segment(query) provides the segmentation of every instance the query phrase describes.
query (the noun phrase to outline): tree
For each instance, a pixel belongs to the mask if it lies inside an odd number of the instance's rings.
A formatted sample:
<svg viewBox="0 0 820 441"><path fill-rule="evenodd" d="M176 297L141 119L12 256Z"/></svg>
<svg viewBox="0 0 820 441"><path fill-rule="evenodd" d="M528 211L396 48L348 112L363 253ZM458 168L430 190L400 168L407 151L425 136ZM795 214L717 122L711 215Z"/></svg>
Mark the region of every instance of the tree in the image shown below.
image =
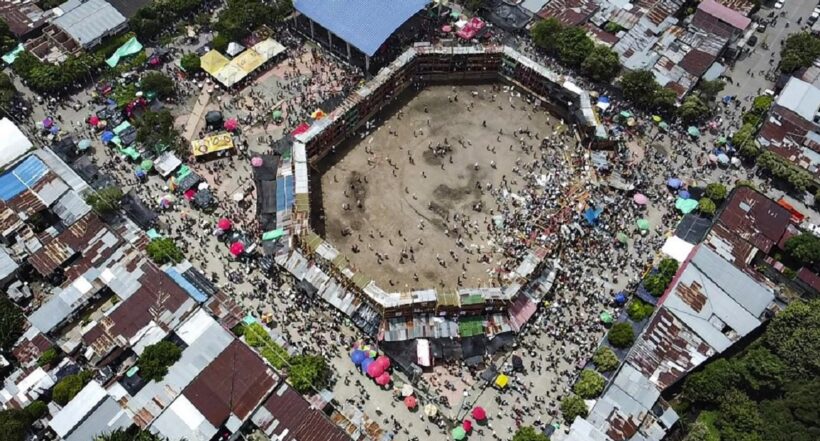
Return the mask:
<svg viewBox="0 0 820 441"><path fill-rule="evenodd" d="M747 395L740 391L733 389L726 394L719 407L720 412L715 425L721 430L721 441L763 441L760 432L763 426L763 422L758 411L756 403L751 400Z"/></svg>
<svg viewBox="0 0 820 441"><path fill-rule="evenodd" d="M664 114L670 114L674 111L677 100L677 93L672 89L665 87L658 87L655 91L654 95L651 99L651 107L658 112Z"/></svg>
<svg viewBox="0 0 820 441"><path fill-rule="evenodd" d="M291 358L290 365L288 369L288 379L290 384L299 392L305 394L315 389L319 390L328 386L331 371L326 361L323 357L315 355L298 355Z"/></svg>
<svg viewBox="0 0 820 441"><path fill-rule="evenodd" d="M0 19L0 53L5 53L10 51L14 49L18 44L17 40L15 36L11 31L8 25L4 19Z"/></svg>
<svg viewBox="0 0 820 441"><path fill-rule="evenodd" d="M639 322L647 318L653 313L654 307L650 304L638 298L634 298L627 307L627 313L630 318L634 321Z"/></svg>
<svg viewBox="0 0 820 441"><path fill-rule="evenodd" d="M678 110L678 115L685 123L689 124L700 121L706 118L710 115L710 108L703 102L701 98L696 95L691 94L685 98Z"/></svg>
<svg viewBox="0 0 820 441"><path fill-rule="evenodd" d="M224 52L227 48L227 47L230 42L229 38L225 35L219 34L212 39L211 44L212 48L220 52Z"/></svg>
<svg viewBox="0 0 820 441"><path fill-rule="evenodd" d="M165 98L172 97L175 93L175 84L172 79L160 72L149 72L142 76L140 84L140 88L147 91L152 91L156 93L159 98Z"/></svg>
<svg viewBox="0 0 820 441"><path fill-rule="evenodd" d="M18 93L13 82L5 72L0 72L0 107L0 112L7 114L8 110L12 105Z"/></svg>
<svg viewBox="0 0 820 441"><path fill-rule="evenodd" d="M799 32L790 35L783 43L781 47L779 68L782 73L789 74L803 67L811 66L815 59L820 56L820 39L807 32Z"/></svg>
<svg viewBox="0 0 820 441"><path fill-rule="evenodd" d="M698 86L698 90L703 98L708 101L713 101L724 88L726 83L723 81L718 79L714 80L707 80L701 79Z"/></svg>
<svg viewBox="0 0 820 441"><path fill-rule="evenodd" d="M523 426L517 430L512 439L512 441L550 441L548 437L543 433L531 426Z"/></svg>
<svg viewBox="0 0 820 441"><path fill-rule="evenodd" d="M174 364L181 356L182 351L175 343L164 340L155 344L147 346L139 357L137 363L139 376L146 380L160 381L167 373L168 367Z"/></svg>
<svg viewBox="0 0 820 441"><path fill-rule="evenodd" d="M178 263L182 261L184 257L183 253L176 245L172 239L168 238L159 238L151 241L147 247L147 252L149 256L156 263L160 265L171 262Z"/></svg>
<svg viewBox="0 0 820 441"><path fill-rule="evenodd" d="M472 11L478 11L482 6L483 8L484 0L467 0L464 2L464 6L468 9Z"/></svg>
<svg viewBox="0 0 820 441"><path fill-rule="evenodd" d="M608 372L617 368L620 362L614 351L604 345L596 351L592 358L592 361L599 372Z"/></svg>
<svg viewBox="0 0 820 441"><path fill-rule="evenodd" d="M760 154L760 150L755 142L756 132L755 126L751 124L743 124L739 130L735 132L732 138L733 145L738 149L741 155L748 158L752 158L756 157Z"/></svg>
<svg viewBox="0 0 820 441"><path fill-rule="evenodd" d="M558 34L556 44L557 50L561 61L572 67L579 67L584 61L588 54L590 54L594 47L594 43L587 35L585 29L578 27L567 27Z"/></svg>
<svg viewBox="0 0 820 441"><path fill-rule="evenodd" d="M682 441L709 441L709 430L707 426L701 421L696 421L691 427L690 431L685 437Z"/></svg>
<svg viewBox="0 0 820 441"><path fill-rule="evenodd" d="M809 301L794 301L786 309L771 320L764 336L764 343L770 351L781 358L797 376L807 376L820 374L820 319L820 300Z"/></svg>
<svg viewBox="0 0 820 441"><path fill-rule="evenodd" d="M530 34L535 45L549 52L554 52L556 49L556 43L558 35L562 32L563 27L559 20L553 17L539 21L531 27Z"/></svg>
<svg viewBox="0 0 820 441"><path fill-rule="evenodd" d="M724 200L728 193L727 189L724 184L718 183L711 183L706 186L705 191L706 196L715 201L720 201Z"/></svg>
<svg viewBox="0 0 820 441"><path fill-rule="evenodd" d="M658 272L669 281L674 277L677 272L679 267L679 263L675 259L669 258L663 258L658 265Z"/></svg>
<svg viewBox="0 0 820 441"><path fill-rule="evenodd" d="M22 334L22 329L25 322L25 317L19 307L11 301L8 297L4 295L0 297L0 350L7 351L11 349L16 341Z"/></svg>
<svg viewBox="0 0 820 441"><path fill-rule="evenodd" d="M788 366L777 356L762 345L756 344L741 358L739 370L745 387L757 393L762 393L773 392L780 389L785 384Z"/></svg>
<svg viewBox="0 0 820 441"><path fill-rule="evenodd" d="M181 145L179 138L179 134L174 125L174 118L168 110L162 110L157 112L149 111L144 113L141 118L137 120L136 124L137 128L137 141L142 143L158 154L169 148L174 150Z"/></svg>
<svg viewBox="0 0 820 441"><path fill-rule="evenodd" d="M692 374L685 379L683 390L683 394L688 400L700 403L713 404L718 404L727 392L739 384L741 377L741 373L739 367L735 362L725 359L720 359L708 364L702 371Z"/></svg>
<svg viewBox="0 0 820 441"><path fill-rule="evenodd" d="M715 214L717 208L715 203L710 198L704 197L699 200L698 208L701 214L707 216L711 216Z"/></svg>
<svg viewBox="0 0 820 441"><path fill-rule="evenodd" d="M25 441L28 429L33 421L31 418L29 413L24 410L18 409L10 409L6 410L0 410L0 433L2 433L2 439L10 441Z"/></svg>
<svg viewBox="0 0 820 441"><path fill-rule="evenodd" d="M814 264L820 261L820 238L810 233L801 233L786 240L785 245L785 250L798 260L806 264Z"/></svg>
<svg viewBox="0 0 820 441"><path fill-rule="evenodd" d="M54 362L58 361L60 357L60 353L56 347L51 347L43 352L38 359L38 366L51 366Z"/></svg>
<svg viewBox="0 0 820 441"><path fill-rule="evenodd" d="M624 97L640 107L649 107L651 104L656 92L659 88L654 76L649 70L635 70L626 72L621 76L620 85L623 91Z"/></svg>
<svg viewBox="0 0 820 441"><path fill-rule="evenodd" d="M655 297L659 297L663 295L670 281L671 280L660 273L652 273L646 277L643 281L644 288L652 295Z"/></svg>
<svg viewBox="0 0 820 441"><path fill-rule="evenodd" d="M121 189L116 186L109 186L96 191L89 191L86 195L85 200L92 208L96 212L105 215L113 212L117 210L124 195Z"/></svg>
<svg viewBox="0 0 820 441"><path fill-rule="evenodd" d="M34 421L43 417L48 413L48 409L47 404L43 401L39 400L35 400L30 403L25 407L25 411L28 413L31 420Z"/></svg>
<svg viewBox="0 0 820 441"><path fill-rule="evenodd" d="M252 347L259 350L261 355L273 366L278 369L283 369L290 361L290 355L279 345L274 342L266 330L258 322L245 326L244 333L244 337L247 344Z"/></svg>
<svg viewBox="0 0 820 441"><path fill-rule="evenodd" d="M223 36L229 41L236 41L240 40L251 33L255 28L269 21L277 21L281 20L281 12L274 7L267 4L259 0L227 0L226 5L218 14L218 21L214 27L218 31L219 36Z"/></svg>
<svg viewBox="0 0 820 441"><path fill-rule="evenodd" d="M588 414L588 410L583 399L573 394L569 394L561 402L559 407L564 419L567 424L572 424L576 417L580 416L581 418L585 418Z"/></svg>
<svg viewBox="0 0 820 441"><path fill-rule="evenodd" d="M589 369L585 369L580 372L580 377L573 387L573 392L582 398L587 399L592 399L598 397L603 390L606 381L605 378L593 370Z"/></svg>
<svg viewBox="0 0 820 441"><path fill-rule="evenodd" d="M112 432L95 436L94 441L164 441L167 439L161 436L152 434L150 431L140 428L135 425L127 429L118 429Z"/></svg>
<svg viewBox="0 0 820 441"><path fill-rule="evenodd" d="M93 375L90 371L83 371L77 374L69 375L60 380L54 387L52 391L52 400L63 406L67 404L76 394L80 392L91 379Z"/></svg>
<svg viewBox="0 0 820 441"><path fill-rule="evenodd" d="M623 322L615 324L610 330L607 337L610 344L617 348L628 348L633 342L635 337L633 328L630 324Z"/></svg>
<svg viewBox="0 0 820 441"><path fill-rule="evenodd" d="M186 53L181 57L180 64L183 70L184 70L190 74L197 72L201 69L201 58L194 53Z"/></svg>
<svg viewBox="0 0 820 441"><path fill-rule="evenodd" d="M585 58L581 66L582 70L594 80L604 82L609 82L617 76L620 70L620 63L618 54L605 45L595 45Z"/></svg>

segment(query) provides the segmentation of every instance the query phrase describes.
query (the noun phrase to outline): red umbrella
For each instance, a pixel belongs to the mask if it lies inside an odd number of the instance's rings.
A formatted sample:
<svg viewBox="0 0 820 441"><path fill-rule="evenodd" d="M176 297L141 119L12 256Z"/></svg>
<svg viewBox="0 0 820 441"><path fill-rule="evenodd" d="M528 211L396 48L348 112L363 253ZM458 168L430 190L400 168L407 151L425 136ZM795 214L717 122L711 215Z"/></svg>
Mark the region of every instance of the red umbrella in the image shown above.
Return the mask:
<svg viewBox="0 0 820 441"><path fill-rule="evenodd" d="M472 417L478 421L481 421L486 419L487 417L486 412L482 407L478 406L473 409L471 413Z"/></svg>
<svg viewBox="0 0 820 441"><path fill-rule="evenodd" d="M381 355L376 359L376 363L380 364L384 370L385 370L389 369L390 365L390 360L387 356L383 355Z"/></svg>
<svg viewBox="0 0 820 441"><path fill-rule="evenodd" d="M97 115L93 115L89 118L88 123L93 126L97 126L99 124L100 120L98 116Z"/></svg>
<svg viewBox="0 0 820 441"><path fill-rule="evenodd" d="M217 223L217 227L221 230L225 231L230 230L232 226L232 222L229 219L225 218L220 218Z"/></svg>
<svg viewBox="0 0 820 441"><path fill-rule="evenodd" d="M378 363L377 362L373 362L368 366L367 371L368 376L375 379L384 373L384 368Z"/></svg>
<svg viewBox="0 0 820 441"><path fill-rule="evenodd" d="M244 246L241 242L234 242L230 247L230 253L235 256L237 256L241 255L244 251L245 247Z"/></svg>
<svg viewBox="0 0 820 441"><path fill-rule="evenodd" d="M472 429L472 421L468 419L464 419L466 420L463 420L462 426L465 431L469 433Z"/></svg>
<svg viewBox="0 0 820 441"><path fill-rule="evenodd" d="M388 385L391 381L391 377L388 373L384 373L377 377L375 381L378 385L383 386Z"/></svg>
<svg viewBox="0 0 820 441"><path fill-rule="evenodd" d="M196 190L193 189L189 189L183 193L184 197L188 200L193 200L194 197L196 193Z"/></svg>
<svg viewBox="0 0 820 441"><path fill-rule="evenodd" d="M237 129L238 127L238 122L236 118L229 118L229 119L225 121L224 126L225 129L229 131L233 131Z"/></svg>
<svg viewBox="0 0 820 441"><path fill-rule="evenodd" d="M417 405L417 401L415 397L413 396L409 396L404 399L404 403L408 409L412 409L416 407Z"/></svg>

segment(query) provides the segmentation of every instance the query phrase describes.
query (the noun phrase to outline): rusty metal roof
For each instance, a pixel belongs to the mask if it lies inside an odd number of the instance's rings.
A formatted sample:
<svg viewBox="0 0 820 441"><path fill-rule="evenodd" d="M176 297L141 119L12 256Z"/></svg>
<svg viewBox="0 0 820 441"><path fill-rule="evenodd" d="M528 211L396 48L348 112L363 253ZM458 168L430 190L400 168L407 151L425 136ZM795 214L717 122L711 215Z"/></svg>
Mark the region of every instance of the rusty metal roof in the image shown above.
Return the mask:
<svg viewBox="0 0 820 441"><path fill-rule="evenodd" d="M774 244L778 243L790 222L790 216L788 211L774 201L748 187L739 187L725 204L724 208L717 220L716 224L722 225L728 233L744 240L763 252L768 253Z"/></svg>
<svg viewBox="0 0 820 441"><path fill-rule="evenodd" d="M219 356L215 358L183 392L186 397L214 427L221 427L232 415L244 422L273 388L279 379L257 354L241 341L235 339Z"/></svg>
<svg viewBox="0 0 820 441"><path fill-rule="evenodd" d="M340 428L335 425L319 410L312 408L304 398L283 382L265 402L253 416L253 422L270 437L282 441L350 441L350 437Z"/></svg>

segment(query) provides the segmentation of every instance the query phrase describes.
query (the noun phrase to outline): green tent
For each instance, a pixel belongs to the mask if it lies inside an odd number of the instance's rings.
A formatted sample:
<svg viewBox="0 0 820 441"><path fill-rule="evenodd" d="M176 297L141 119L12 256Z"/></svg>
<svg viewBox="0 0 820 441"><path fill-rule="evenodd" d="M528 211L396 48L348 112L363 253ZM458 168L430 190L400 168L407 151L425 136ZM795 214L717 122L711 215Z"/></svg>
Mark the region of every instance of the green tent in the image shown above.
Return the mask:
<svg viewBox="0 0 820 441"><path fill-rule="evenodd" d="M2 60L8 64L13 64L21 53L24 51L24 47L22 43L20 43L12 50L2 56Z"/></svg>
<svg viewBox="0 0 820 441"><path fill-rule="evenodd" d="M156 231L157 230L153 228L147 231L148 238L152 240L161 238L162 236Z"/></svg>
<svg viewBox="0 0 820 441"><path fill-rule="evenodd" d="M280 228L280 229L273 230L265 232L262 236L262 240L275 240L285 235L285 234L284 230Z"/></svg>
<svg viewBox="0 0 820 441"><path fill-rule="evenodd" d="M280 110L274 110L272 114L273 118L277 120L282 118L283 116L283 112Z"/></svg>
<svg viewBox="0 0 820 441"><path fill-rule="evenodd" d="M717 139L716 143L719 145L724 145L727 143L727 139L725 136L721 136Z"/></svg>
<svg viewBox="0 0 820 441"><path fill-rule="evenodd" d="M627 244L628 242L628 237L625 233L621 232L618 232L616 236L618 241L624 244Z"/></svg>
<svg viewBox="0 0 820 441"><path fill-rule="evenodd" d="M112 68L116 67L122 57L123 57L135 54L139 52L143 49L143 45L138 41L136 37L132 37L125 43L117 49L111 57L106 60L106 63Z"/></svg>
<svg viewBox="0 0 820 441"><path fill-rule="evenodd" d="M662 122L662 117L658 115L654 115L653 114L652 119L655 123L659 123Z"/></svg>
<svg viewBox="0 0 820 441"><path fill-rule="evenodd" d="M666 121L661 121L658 125L659 129L660 129L663 131L668 131L669 127L668 123L664 122Z"/></svg>
<svg viewBox="0 0 820 441"><path fill-rule="evenodd" d="M120 149L119 152L127 156L133 160L135 160L139 159L140 155L138 151L132 147L126 147L128 148Z"/></svg>
<svg viewBox="0 0 820 441"><path fill-rule="evenodd" d="M118 135L127 129L131 127L131 125L128 121L124 121L112 130L116 135Z"/></svg>
<svg viewBox="0 0 820 441"><path fill-rule="evenodd" d="M685 199L678 197L674 206L683 213L687 214L693 211L698 205L698 201L693 199Z"/></svg>
<svg viewBox="0 0 820 441"><path fill-rule="evenodd" d="M191 173L191 169L186 165L183 164L178 171L176 177L177 181L182 179L186 176Z"/></svg>
<svg viewBox="0 0 820 441"><path fill-rule="evenodd" d="M109 142L115 145L119 148L122 149L123 147L121 138L118 136L114 136Z"/></svg>
<svg viewBox="0 0 820 441"><path fill-rule="evenodd" d="M700 131L697 127L693 126L689 126L687 130L687 132L690 136L695 137L699 137L701 136L701 132Z"/></svg>
<svg viewBox="0 0 820 441"><path fill-rule="evenodd" d="M650 227L649 221L646 219L638 219L636 223L639 229L643 230L644 231L649 229Z"/></svg>
<svg viewBox="0 0 820 441"><path fill-rule="evenodd" d="M149 159L146 159L141 162L140 166L144 171L149 172L153 167L154 166L153 162Z"/></svg>
<svg viewBox="0 0 820 441"><path fill-rule="evenodd" d="M606 324L610 324L614 321L613 316L607 311L605 311L601 313L599 317L601 321L602 322Z"/></svg>
<svg viewBox="0 0 820 441"><path fill-rule="evenodd" d="M633 117L633 115L631 112L627 111L621 111L619 115L623 118L626 119Z"/></svg>
<svg viewBox="0 0 820 441"><path fill-rule="evenodd" d="M459 441L464 439L466 435L466 432L464 428L460 426L456 426L452 431L451 434L454 440Z"/></svg>

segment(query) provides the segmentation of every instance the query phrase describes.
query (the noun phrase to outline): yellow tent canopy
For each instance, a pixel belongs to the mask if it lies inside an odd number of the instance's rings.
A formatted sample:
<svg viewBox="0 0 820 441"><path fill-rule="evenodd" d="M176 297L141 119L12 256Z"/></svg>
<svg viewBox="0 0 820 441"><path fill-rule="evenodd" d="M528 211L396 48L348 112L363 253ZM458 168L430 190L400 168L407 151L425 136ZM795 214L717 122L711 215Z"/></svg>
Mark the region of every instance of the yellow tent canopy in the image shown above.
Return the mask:
<svg viewBox="0 0 820 441"><path fill-rule="evenodd" d="M495 382L495 386L499 388L505 388L507 385L509 381L509 377L504 374L500 374L496 377Z"/></svg>
<svg viewBox="0 0 820 441"><path fill-rule="evenodd" d="M255 50L251 49L243 52L232 60L232 64L234 64L247 75L261 66L266 60L258 53Z"/></svg>
<svg viewBox="0 0 820 441"><path fill-rule="evenodd" d="M218 72L221 70L231 61L216 50L211 50L200 58L201 66L203 70L213 76L216 76Z"/></svg>

